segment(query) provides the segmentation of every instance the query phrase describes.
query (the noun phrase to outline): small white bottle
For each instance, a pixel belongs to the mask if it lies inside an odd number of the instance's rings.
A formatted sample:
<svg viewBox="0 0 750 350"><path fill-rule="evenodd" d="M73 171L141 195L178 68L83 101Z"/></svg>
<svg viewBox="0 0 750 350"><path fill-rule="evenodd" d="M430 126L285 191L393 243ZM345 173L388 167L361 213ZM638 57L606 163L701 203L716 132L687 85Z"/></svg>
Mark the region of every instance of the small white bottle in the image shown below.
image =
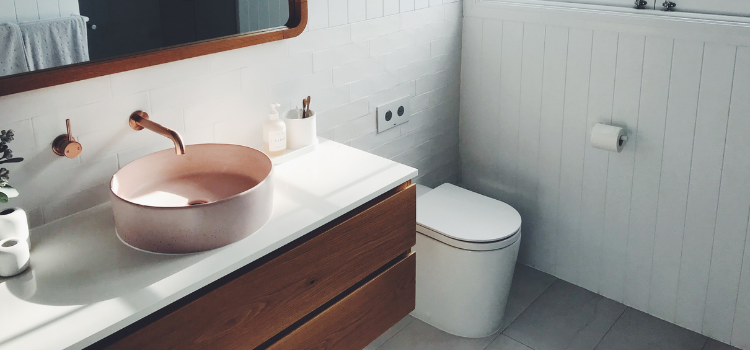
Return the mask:
<svg viewBox="0 0 750 350"><path fill-rule="evenodd" d="M274 103L271 106L271 110L269 116L269 120L264 123L263 128L264 151L270 156L278 156L283 155L287 147L286 125L279 117L276 108L281 105Z"/></svg>

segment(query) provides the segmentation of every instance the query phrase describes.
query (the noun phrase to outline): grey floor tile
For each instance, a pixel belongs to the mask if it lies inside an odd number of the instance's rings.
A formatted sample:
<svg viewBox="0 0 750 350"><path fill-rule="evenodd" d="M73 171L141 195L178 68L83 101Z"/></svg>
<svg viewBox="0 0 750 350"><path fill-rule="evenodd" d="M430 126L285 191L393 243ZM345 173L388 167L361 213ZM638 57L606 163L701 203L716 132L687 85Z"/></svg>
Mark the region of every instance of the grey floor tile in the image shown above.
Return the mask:
<svg viewBox="0 0 750 350"><path fill-rule="evenodd" d="M413 322L382 345L378 350L482 350L498 336L494 335L484 338L474 339L458 337L439 330L415 318Z"/></svg>
<svg viewBox="0 0 750 350"><path fill-rule="evenodd" d="M517 264L515 270L507 305L502 329L506 328L552 284L558 278L522 264Z"/></svg>
<svg viewBox="0 0 750 350"><path fill-rule="evenodd" d="M706 342L707 338L699 334L662 320L629 307L596 348L596 350L701 350Z"/></svg>
<svg viewBox="0 0 750 350"><path fill-rule="evenodd" d="M506 336L502 334L496 338L485 350L534 350Z"/></svg>
<svg viewBox="0 0 750 350"><path fill-rule="evenodd" d="M740 349L724 343L717 341L713 339L708 339L708 340L703 348L703 350L740 350Z"/></svg>
<svg viewBox="0 0 750 350"><path fill-rule="evenodd" d="M503 332L508 336L536 350L562 350L566 349L585 350L593 349L622 314L626 307L621 304L564 281L557 280Z"/></svg>
<svg viewBox="0 0 750 350"><path fill-rule="evenodd" d="M395 325L388 330L375 340L362 350L373 350L377 349L394 336L399 332L405 328L416 319L412 315L407 315Z"/></svg>

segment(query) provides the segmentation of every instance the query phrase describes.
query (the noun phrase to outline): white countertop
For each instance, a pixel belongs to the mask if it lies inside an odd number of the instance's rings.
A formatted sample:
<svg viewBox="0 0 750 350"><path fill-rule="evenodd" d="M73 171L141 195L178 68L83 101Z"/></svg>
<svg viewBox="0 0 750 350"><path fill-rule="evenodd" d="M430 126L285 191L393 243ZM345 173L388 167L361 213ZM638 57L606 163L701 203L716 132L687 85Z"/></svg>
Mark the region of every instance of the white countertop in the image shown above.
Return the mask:
<svg viewBox="0 0 750 350"><path fill-rule="evenodd" d="M116 237L110 204L105 204L32 230L32 270L0 283L0 349L82 349L169 304L254 261L416 176L417 170L332 141L322 140L316 151L275 167L274 212L270 220L261 230L241 241L213 251L187 255L169 256L140 252L126 246Z"/></svg>

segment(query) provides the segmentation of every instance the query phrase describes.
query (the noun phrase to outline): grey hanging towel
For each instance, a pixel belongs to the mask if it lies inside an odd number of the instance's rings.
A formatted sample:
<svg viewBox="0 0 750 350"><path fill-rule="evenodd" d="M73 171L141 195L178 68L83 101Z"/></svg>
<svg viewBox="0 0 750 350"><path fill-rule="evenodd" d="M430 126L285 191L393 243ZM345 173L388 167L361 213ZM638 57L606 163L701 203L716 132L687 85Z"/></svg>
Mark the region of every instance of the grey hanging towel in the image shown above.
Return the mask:
<svg viewBox="0 0 750 350"><path fill-rule="evenodd" d="M14 23L0 23L0 76L10 75L30 71L25 57L22 35L20 27Z"/></svg>
<svg viewBox="0 0 750 350"><path fill-rule="evenodd" d="M22 33L26 57L30 71L89 61L86 21L80 15L46 20L23 23L19 24Z"/></svg>

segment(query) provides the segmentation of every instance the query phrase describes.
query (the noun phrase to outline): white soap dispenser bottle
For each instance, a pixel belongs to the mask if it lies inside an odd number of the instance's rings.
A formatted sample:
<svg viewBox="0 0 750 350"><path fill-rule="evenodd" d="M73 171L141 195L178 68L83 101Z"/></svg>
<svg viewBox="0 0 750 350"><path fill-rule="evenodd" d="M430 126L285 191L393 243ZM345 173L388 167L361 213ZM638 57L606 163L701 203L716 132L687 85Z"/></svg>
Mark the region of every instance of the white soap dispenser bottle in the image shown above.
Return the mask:
<svg viewBox="0 0 750 350"><path fill-rule="evenodd" d="M287 147L286 124L280 119L276 108L280 106L278 103L272 103L268 121L265 122L263 126L263 131L264 151L270 156L278 156L283 155Z"/></svg>

